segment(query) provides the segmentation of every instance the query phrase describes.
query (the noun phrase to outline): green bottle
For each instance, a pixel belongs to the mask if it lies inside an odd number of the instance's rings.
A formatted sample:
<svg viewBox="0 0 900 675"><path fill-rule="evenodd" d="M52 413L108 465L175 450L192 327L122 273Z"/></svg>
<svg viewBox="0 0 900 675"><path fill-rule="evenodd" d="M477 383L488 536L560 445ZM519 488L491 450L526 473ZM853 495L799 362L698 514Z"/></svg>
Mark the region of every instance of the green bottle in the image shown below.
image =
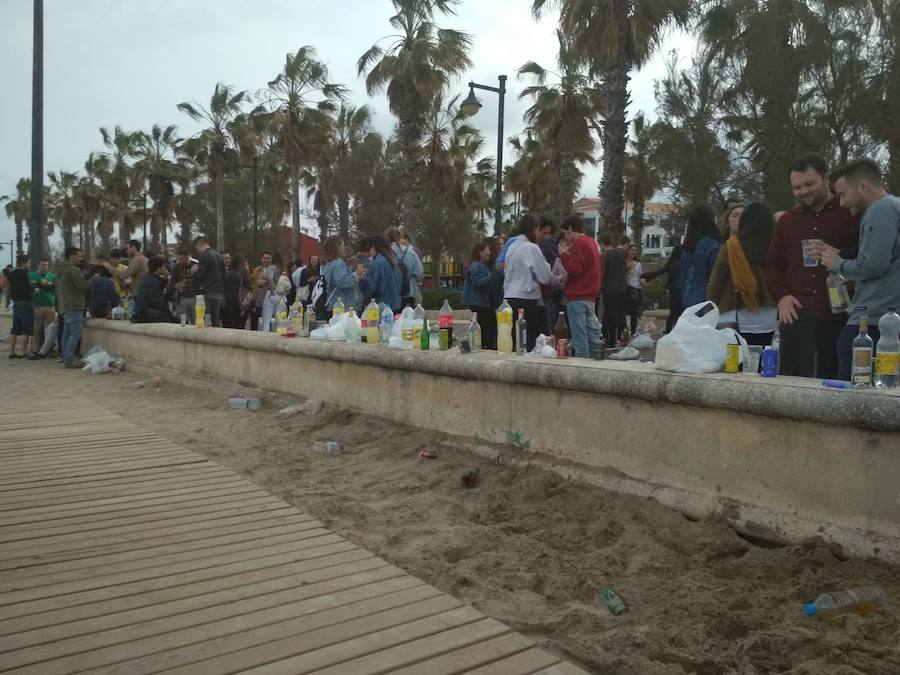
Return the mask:
<svg viewBox="0 0 900 675"><path fill-rule="evenodd" d="M423 328L421 331L420 349L423 351L429 350L430 346L430 341L428 323L427 317L424 321Z"/></svg>
<svg viewBox="0 0 900 675"><path fill-rule="evenodd" d="M598 594L601 600L613 615L620 615L626 611L626 605L619 595L612 589L602 589Z"/></svg>

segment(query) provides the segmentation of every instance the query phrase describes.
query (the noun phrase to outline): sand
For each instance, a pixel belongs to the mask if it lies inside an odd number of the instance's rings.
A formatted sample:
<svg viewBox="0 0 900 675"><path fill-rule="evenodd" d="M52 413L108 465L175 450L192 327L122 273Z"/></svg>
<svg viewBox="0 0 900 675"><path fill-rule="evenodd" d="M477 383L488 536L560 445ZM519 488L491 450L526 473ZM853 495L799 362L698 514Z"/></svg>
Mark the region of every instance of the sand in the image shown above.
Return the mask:
<svg viewBox="0 0 900 675"><path fill-rule="evenodd" d="M190 449L213 458L316 517L334 531L546 645L593 672L626 675L810 673L900 674L900 568L874 559L847 559L819 541L781 548L743 539L716 517L697 522L649 500L567 482L554 474L532 468L517 468L474 456L460 439L390 423L326 405L318 415L278 416L276 410L299 400L265 396L261 412L225 410L224 401L240 387L164 375L160 389L122 387L148 376L147 370L98 375L59 369L55 363L10 361L0 352L3 387L28 394L86 397ZM870 617L845 616L831 622L804 618L801 605L824 591L878 583L891 598L882 612ZM614 587L629 606L625 614L613 617L595 596L600 587ZM349 451L334 457L313 451L313 441L339 440ZM459 483L464 470L479 467L479 485L468 490ZM418 459L422 446L437 451L438 459Z"/></svg>

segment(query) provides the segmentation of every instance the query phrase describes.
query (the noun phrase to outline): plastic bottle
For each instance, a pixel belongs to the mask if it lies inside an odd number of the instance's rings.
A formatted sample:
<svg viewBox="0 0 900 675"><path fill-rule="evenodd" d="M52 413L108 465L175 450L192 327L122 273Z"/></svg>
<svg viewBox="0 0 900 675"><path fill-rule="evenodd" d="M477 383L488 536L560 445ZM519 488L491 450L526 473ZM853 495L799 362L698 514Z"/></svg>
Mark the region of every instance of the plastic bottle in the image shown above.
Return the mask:
<svg viewBox="0 0 900 675"><path fill-rule="evenodd" d="M197 295L195 302L195 324L197 328L205 328L205 315L206 313L205 300L203 295Z"/></svg>
<svg viewBox="0 0 900 675"><path fill-rule="evenodd" d="M302 305L298 302L292 306L290 316L293 326L294 335L299 336L303 335L304 321L304 310Z"/></svg>
<svg viewBox="0 0 900 675"><path fill-rule="evenodd" d="M377 303L372 299L366 309L366 317L367 321L366 338L367 343L376 344L380 341L380 333L379 329L381 320L381 312Z"/></svg>
<svg viewBox="0 0 900 675"><path fill-rule="evenodd" d="M780 327L776 323L776 326L770 346L775 352L775 358L776 362L775 371L771 377L777 376L780 372L781 357L780 346Z"/></svg>
<svg viewBox="0 0 900 675"><path fill-rule="evenodd" d="M481 343L482 339L481 329L480 325L474 316L468 330L468 334L470 339L470 347L472 352L476 352L480 351L482 347Z"/></svg>
<svg viewBox="0 0 900 675"><path fill-rule="evenodd" d="M513 314L513 310L505 299L498 308L496 313L497 319L498 341L498 353L503 353L510 354L513 350L512 332Z"/></svg>
<svg viewBox="0 0 900 675"><path fill-rule="evenodd" d="M414 330L413 326L414 318L414 312L412 308L406 306L401 313L401 328L402 348L408 350L414 349Z"/></svg>
<svg viewBox="0 0 900 675"><path fill-rule="evenodd" d="M332 309L332 315L335 317L345 313L345 306L342 298L338 297L335 302Z"/></svg>
<svg viewBox="0 0 900 675"><path fill-rule="evenodd" d="M413 339L414 349L421 349L421 335L424 325L425 316L426 316L424 308L420 303L415 308L413 318Z"/></svg>
<svg viewBox="0 0 900 675"><path fill-rule="evenodd" d="M842 276L832 271L827 277L826 284L831 311L835 314L842 314L848 311L850 304L849 292L847 286L847 280Z"/></svg>
<svg viewBox="0 0 900 675"><path fill-rule="evenodd" d="M393 331L394 321L394 316L391 308L385 307L382 311L381 316L380 331L381 343L387 346L390 342L390 338Z"/></svg>
<svg viewBox="0 0 900 675"><path fill-rule="evenodd" d="M435 321L428 324L426 320L427 329L429 333L429 340L430 350L444 350L446 349L444 340L446 339L447 335L439 326L439 322Z"/></svg>
<svg viewBox="0 0 900 675"><path fill-rule="evenodd" d="M517 354L521 356L526 354L527 348L527 323L524 317L524 309L520 308L518 311L518 317L515 325L516 345Z"/></svg>
<svg viewBox="0 0 900 675"><path fill-rule="evenodd" d="M876 585L829 593L818 596L815 601L804 605L804 612L808 617L817 616L827 617L846 612L864 615L874 613L887 598L885 591Z"/></svg>
<svg viewBox="0 0 900 675"><path fill-rule="evenodd" d="M261 400L253 398L231 397L228 401L230 409L248 409L255 412L261 409Z"/></svg>
<svg viewBox="0 0 900 675"><path fill-rule="evenodd" d="M880 337L876 347L875 376L875 386L881 388L895 388L898 384L898 375L900 375L900 316L896 312L895 308L891 307L881 318L879 322Z"/></svg>
<svg viewBox="0 0 900 675"><path fill-rule="evenodd" d="M275 311L275 322L277 335L282 336L286 336L287 332L288 314L288 310L287 305L283 296L279 296Z"/></svg>
<svg viewBox="0 0 900 675"><path fill-rule="evenodd" d="M359 321L356 315L355 311L352 307L348 310L347 315L345 329L345 337L348 343L360 342L361 334L361 330Z"/></svg>
<svg viewBox="0 0 900 675"><path fill-rule="evenodd" d="M851 380L854 387L865 388L872 386L872 374L874 343L872 339L868 334L868 318L866 314L867 307L860 307L860 330L859 334L852 343L852 369Z"/></svg>
<svg viewBox="0 0 900 675"><path fill-rule="evenodd" d="M454 320L453 311L447 299L445 299L439 311L440 349L445 350L449 349L453 343L453 330Z"/></svg>

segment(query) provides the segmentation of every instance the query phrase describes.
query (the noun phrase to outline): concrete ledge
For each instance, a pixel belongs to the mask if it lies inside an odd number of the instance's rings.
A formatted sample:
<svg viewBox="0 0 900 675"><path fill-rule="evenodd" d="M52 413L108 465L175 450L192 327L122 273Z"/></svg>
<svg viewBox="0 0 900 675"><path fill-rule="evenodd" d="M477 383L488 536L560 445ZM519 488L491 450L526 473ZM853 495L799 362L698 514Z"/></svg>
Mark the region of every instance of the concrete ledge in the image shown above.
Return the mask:
<svg viewBox="0 0 900 675"><path fill-rule="evenodd" d="M154 368L225 380L267 390L317 398L374 415L454 435L475 447L489 448L489 454L519 453L515 460L541 465L576 479L651 498L695 516L719 513L742 530L776 541L794 541L818 534L844 545L852 553L900 560L900 393L827 390L815 382L793 378L765 380L756 376L674 375L633 363L536 360L485 353L464 356L454 352L406 352L377 346L319 342L239 331L89 320L84 340Z"/></svg>

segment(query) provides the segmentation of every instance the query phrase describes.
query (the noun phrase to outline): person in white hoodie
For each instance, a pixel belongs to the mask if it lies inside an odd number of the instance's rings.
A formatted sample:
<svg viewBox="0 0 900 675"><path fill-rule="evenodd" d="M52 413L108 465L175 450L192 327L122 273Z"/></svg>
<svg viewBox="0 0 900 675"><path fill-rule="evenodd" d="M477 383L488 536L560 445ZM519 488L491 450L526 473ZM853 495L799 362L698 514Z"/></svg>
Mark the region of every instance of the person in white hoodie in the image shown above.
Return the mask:
<svg viewBox="0 0 900 675"><path fill-rule="evenodd" d="M555 277L538 244L542 234L539 217L532 214L525 214L520 219L517 234L519 238L517 244L508 251L505 263L504 276L504 297L513 310L513 321L517 319L519 309L523 309L527 327L527 350L531 352L544 323L544 307L541 300L541 284L559 283L559 279Z"/></svg>

